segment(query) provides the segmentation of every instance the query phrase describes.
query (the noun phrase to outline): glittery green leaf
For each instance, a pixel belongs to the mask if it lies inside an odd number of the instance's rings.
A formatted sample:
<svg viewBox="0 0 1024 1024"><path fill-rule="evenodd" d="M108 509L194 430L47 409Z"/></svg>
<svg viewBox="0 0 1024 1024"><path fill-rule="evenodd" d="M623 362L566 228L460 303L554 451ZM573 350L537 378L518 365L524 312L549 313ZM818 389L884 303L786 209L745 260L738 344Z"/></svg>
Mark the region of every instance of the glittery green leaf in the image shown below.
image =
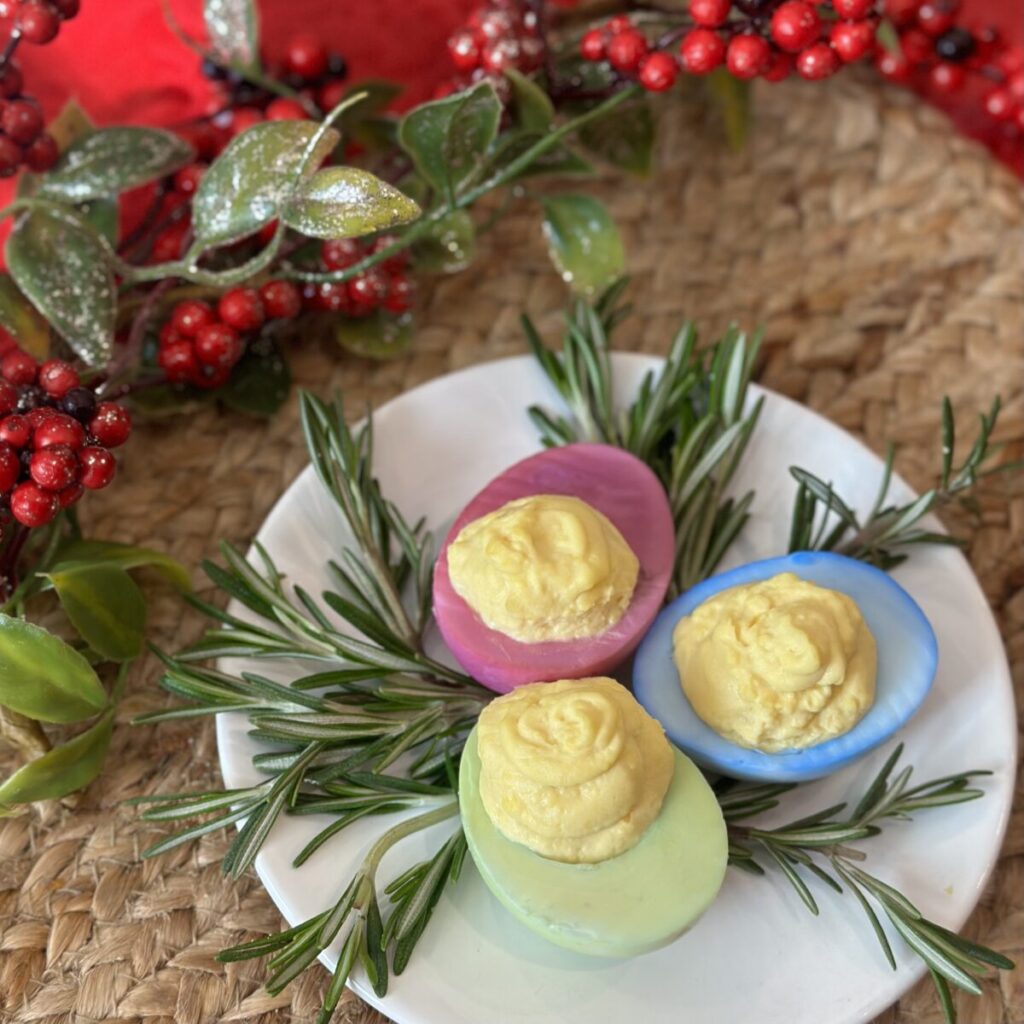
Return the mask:
<svg viewBox="0 0 1024 1024"><path fill-rule="evenodd" d="M205 0L203 7L204 20L210 40L218 56L226 63L233 63L247 69L258 69L260 64L259 55L259 24L258 13L252 0Z"/></svg>
<svg viewBox="0 0 1024 1024"><path fill-rule="evenodd" d="M575 292L586 295L595 295L623 275L625 264L625 256L618 230L603 204L587 195L561 195L545 199L543 229L548 242L550 256L563 279Z"/></svg>
<svg viewBox="0 0 1024 1024"><path fill-rule="evenodd" d="M388 359L403 354L408 348L412 339L412 318L408 313L397 317L378 310L370 315L356 319L339 319L335 331L336 338L341 346L354 354L373 359Z"/></svg>
<svg viewBox="0 0 1024 1024"><path fill-rule="evenodd" d="M70 210L65 214L52 213L47 210L35 210L19 220L7 242L5 251L8 267L17 285L36 308L65 339L78 356L89 365L99 365L107 361L111 352L115 320L116 290L107 248L91 228L80 222Z"/></svg>
<svg viewBox="0 0 1024 1024"><path fill-rule="evenodd" d="M338 238L357 237L405 224L418 218L421 212L417 204L391 185L365 170L352 167L330 167L320 171L301 185L282 209L282 219L290 226L308 236L320 238Z"/></svg>

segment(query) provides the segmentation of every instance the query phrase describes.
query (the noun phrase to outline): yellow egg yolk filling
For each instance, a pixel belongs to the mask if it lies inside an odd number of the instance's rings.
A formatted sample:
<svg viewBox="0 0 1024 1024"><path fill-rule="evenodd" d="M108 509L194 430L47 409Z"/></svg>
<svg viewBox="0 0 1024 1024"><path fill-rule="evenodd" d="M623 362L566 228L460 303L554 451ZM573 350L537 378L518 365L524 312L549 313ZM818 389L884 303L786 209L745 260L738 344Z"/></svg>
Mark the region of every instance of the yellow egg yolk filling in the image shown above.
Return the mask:
<svg viewBox="0 0 1024 1024"><path fill-rule="evenodd" d="M605 632L621 619L630 603L639 573L639 561L616 527L603 514L578 498L561 495L537 495L514 500L466 525L447 549L447 565L451 585L488 627L524 643L589 638Z"/></svg>
<svg viewBox="0 0 1024 1024"><path fill-rule="evenodd" d="M521 843L543 857L569 863L595 863L617 856L634 846L658 815L674 769L674 753L658 722L649 716L624 687L608 677L524 685L490 703L479 716L478 751L481 764L479 789L482 802L495 827L511 841Z"/></svg>
<svg viewBox="0 0 1024 1024"><path fill-rule="evenodd" d="M722 736L742 746L769 752L808 747L847 732L864 716L874 700L877 665L876 644L854 600L842 593L805 581L789 572L767 580L731 588L705 601L676 625L673 635L675 661L685 695L699 717Z"/></svg>

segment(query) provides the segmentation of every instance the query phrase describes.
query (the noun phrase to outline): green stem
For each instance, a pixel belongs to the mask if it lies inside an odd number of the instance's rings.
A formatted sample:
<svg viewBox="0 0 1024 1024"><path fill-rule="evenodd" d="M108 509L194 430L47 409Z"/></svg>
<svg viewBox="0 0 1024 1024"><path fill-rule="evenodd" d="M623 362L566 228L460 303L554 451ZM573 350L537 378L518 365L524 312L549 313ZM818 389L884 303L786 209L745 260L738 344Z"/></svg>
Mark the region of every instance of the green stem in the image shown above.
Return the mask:
<svg viewBox="0 0 1024 1024"><path fill-rule="evenodd" d="M364 862L364 870L369 877L373 877L381 860L391 847L408 836L455 816L458 812L458 800L452 800L427 813L400 822L383 834L371 848Z"/></svg>
<svg viewBox="0 0 1024 1024"><path fill-rule="evenodd" d="M455 202L443 204L414 224L390 245L345 269L331 272L310 272L287 267L281 275L286 278L313 283L333 283L347 281L404 250L425 234L436 224L455 211L470 206L486 194L514 179L538 158L558 144L562 139L639 95L642 90L637 86L630 86L616 93L598 106L561 126L541 139L504 168L496 175L456 198Z"/></svg>

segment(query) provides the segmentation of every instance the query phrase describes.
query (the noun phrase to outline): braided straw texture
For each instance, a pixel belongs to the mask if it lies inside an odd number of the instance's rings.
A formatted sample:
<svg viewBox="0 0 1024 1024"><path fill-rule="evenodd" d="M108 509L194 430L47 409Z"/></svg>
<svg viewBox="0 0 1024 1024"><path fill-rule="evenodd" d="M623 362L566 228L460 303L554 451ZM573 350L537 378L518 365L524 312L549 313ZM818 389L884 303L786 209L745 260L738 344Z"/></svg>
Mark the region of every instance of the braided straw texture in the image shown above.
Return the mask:
<svg viewBox="0 0 1024 1024"><path fill-rule="evenodd" d="M762 382L820 410L880 452L888 440L900 445L898 467L915 486L925 488L936 473L939 401L948 392L964 425L1001 389L1005 403L999 434L1012 458L1024 456L1024 276L1021 256L1022 200L1019 182L912 97L847 74L825 84L786 83L760 91L749 149L740 156L727 151L714 114L678 101L664 111L659 171L649 184L610 178L597 187L625 234L638 313L619 330L618 346L662 353L683 314L695 318L706 338L730 321L767 327ZM260 964L218 965L218 949L278 928L280 917L254 877L230 884L218 872L226 837L217 834L148 862L138 855L166 832L120 802L137 794L213 788L219 783L213 729L189 722L133 729L130 717L165 704L152 657L132 677L105 774L70 806L54 806L0 823L0 1022L306 1022L316 1016L327 973L316 968L276 999L260 990ZM125 452L117 486L84 502L87 529L96 536L154 545L195 567L223 537L244 545L305 461L294 399L269 423L209 411L141 428ZM544 254L535 210L517 208L485 240L472 270L436 284L425 297L413 350L391 363L369 363L314 344L296 344L293 364L298 382L324 393L340 386L356 411L460 366L524 351L517 315L525 308L547 330L555 330L566 297ZM1013 668L1019 703L1024 701L1024 478L988 482L980 497L980 517L950 520L969 539L969 557L998 616ZM1020 791L997 871L966 931L1021 962L1024 958L1024 790ZM963 1024L1024 1023L1024 969L987 985L982 998L957 998ZM153 587L149 609L153 641L171 649L195 637L202 623L176 597ZM942 1015L926 982L879 1018L883 1024L938 1022ZM346 1024L380 1024L382 1018L349 995L337 1014Z"/></svg>

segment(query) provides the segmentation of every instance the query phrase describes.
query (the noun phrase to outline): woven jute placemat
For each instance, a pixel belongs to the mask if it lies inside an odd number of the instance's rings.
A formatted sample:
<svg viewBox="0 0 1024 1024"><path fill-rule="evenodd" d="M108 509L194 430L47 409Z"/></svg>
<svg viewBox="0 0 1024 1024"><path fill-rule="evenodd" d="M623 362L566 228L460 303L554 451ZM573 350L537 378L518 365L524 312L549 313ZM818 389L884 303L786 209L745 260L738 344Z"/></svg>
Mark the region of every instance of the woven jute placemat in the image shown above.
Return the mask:
<svg viewBox="0 0 1024 1024"><path fill-rule="evenodd" d="M762 382L812 406L882 451L887 440L899 444L899 468L915 486L926 487L936 471L939 399L949 393L964 424L1000 390L1006 403L998 436L1024 455L1024 211L1019 182L912 97L849 76L812 87L789 83L760 90L750 147L740 156L727 151L713 117L686 103L666 109L658 174L649 184L611 178L597 187L624 231L638 313L619 333L619 346L663 353L681 316L693 317L707 337L730 321L767 328ZM277 999L259 989L260 965L218 965L219 948L279 928L280 918L254 876L231 884L218 872L225 836L211 836L152 861L138 855L165 833L121 802L138 794L207 788L218 783L213 729L193 722L133 729L130 717L165 704L152 658L132 677L105 774L70 807L55 806L0 823L0 1021L120 1022L307 1021L317 1012L327 973L315 969ZM93 535L162 547L191 566L213 553L219 537L244 544L305 461L294 401L269 423L209 411L140 429L126 452L117 485L83 503ZM435 285L425 297L414 349L396 362L375 364L297 341L293 362L298 382L322 393L340 387L354 412L449 370L525 350L517 321L523 308L553 331L566 297L543 252L535 210L513 211L484 242L473 270ZM968 556L999 619L1014 670L1019 704L1024 702L1024 480L1019 477L985 485L978 517L949 520L969 540ZM966 932L1024 961L1024 796L1021 789L999 865ZM1024 1023L1024 969L987 986L982 997L957 999L964 1024ZM195 637L202 623L174 596L153 588L150 612L152 639L171 649ZM884 1024L939 1021L942 1016L926 983L880 1017ZM383 1019L350 995L338 1015L349 1024L378 1024Z"/></svg>

